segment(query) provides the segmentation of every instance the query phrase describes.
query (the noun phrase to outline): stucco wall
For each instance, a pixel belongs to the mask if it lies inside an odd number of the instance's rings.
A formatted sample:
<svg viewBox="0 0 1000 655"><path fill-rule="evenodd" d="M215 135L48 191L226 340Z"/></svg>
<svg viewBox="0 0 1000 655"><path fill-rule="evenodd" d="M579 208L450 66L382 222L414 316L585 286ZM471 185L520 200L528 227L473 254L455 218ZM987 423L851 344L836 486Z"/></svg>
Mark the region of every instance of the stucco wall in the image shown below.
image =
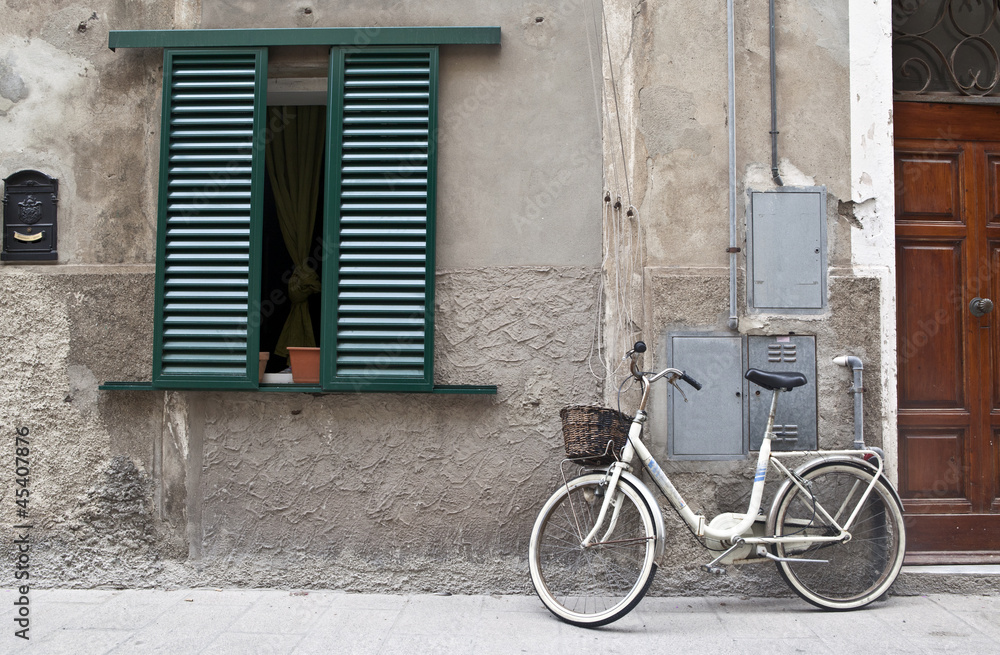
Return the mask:
<svg viewBox="0 0 1000 655"><path fill-rule="evenodd" d="M443 383L498 383L498 396L106 392L96 390L100 380L125 372L140 376L148 370L149 322L121 309L150 302L151 275L64 275L18 271L1 276L6 307L0 351L10 372L0 389L3 426L29 426L32 440L32 510L37 584L130 586L196 584L324 586L357 590L450 589L460 591L525 591L524 551L537 507L557 481L561 444L557 409L571 401L597 402L600 382L586 370L587 344L596 315L596 270L580 268L527 267L457 270L439 273L438 370ZM121 329L110 331L98 316Z"/></svg>
<svg viewBox="0 0 1000 655"><path fill-rule="evenodd" d="M5 177L20 169L35 169L59 179L59 262L66 265L151 263L155 244L155 185L148 182L155 177L159 107L156 101L161 54L145 51L128 60L107 50L108 27L133 28L139 24L154 27L170 27L170 13L160 4L115 2L89 5L61 2L41 7L34 3L7 3L0 32L0 130L4 143L0 153L0 176Z"/></svg>
<svg viewBox="0 0 1000 655"><path fill-rule="evenodd" d="M42 9L30 3L8 3L0 36L0 119L5 141L0 156L0 175L35 167L60 180L60 263L151 263L154 259L156 190L162 51L158 49L107 50L108 29L125 29L356 26L500 25L502 45L442 47L439 97L438 262L441 267L529 265L600 265L600 220L584 220L600 210L600 132L596 98L599 61L594 23L574 6L557 9L537 4L439 3L406 7L325 2L286 6L257 2L203 2L202 20L192 21L189 3L176 3L188 24L174 22L171 3L104 1L87 5L64 3Z"/></svg>
<svg viewBox="0 0 1000 655"><path fill-rule="evenodd" d="M241 583L278 584L290 576L298 584L369 589L385 584L395 589L510 590L526 588L521 566L537 506L556 480L560 449L558 410L569 398L596 399L597 381L586 371L584 343L593 324L595 272L576 269L479 269L442 275L439 288L445 292L438 319L438 334L451 345L442 359L443 379L498 382L502 388L498 397L357 395L297 396L265 401L251 394L209 395L203 401L204 440L203 573ZM296 562L294 567L261 568L258 559Z"/></svg>
<svg viewBox="0 0 1000 655"><path fill-rule="evenodd" d="M57 2L46 7L8 0L0 40L0 175L34 167L60 179L60 260L56 266L0 266L0 364L8 373L0 383L0 430L27 424L34 434L32 495L39 583L47 585L260 585L473 592L527 592L526 542L535 513L559 478L558 408L571 402L614 402L615 374L599 379L590 372L601 351L613 369L626 342L644 337L655 365L664 365L662 340L671 329L726 331L729 311L725 5L642 0L546 3L445 2L432 4L321 1L288 5L239 0ZM453 46L441 50L435 375L441 384L499 384L498 396L332 395L170 392L99 392L102 380L150 378L161 57L159 50L106 50L108 29L344 26L501 25L501 47ZM827 187L829 310L812 317L749 315L745 306L745 253L739 254L739 334L815 333L819 360L821 446L846 445L852 422L846 371L829 363L833 354L857 354L884 382L866 396L866 430L871 442L891 445L886 368L889 276L862 268L853 252L880 223L861 223L849 200L863 201L854 179L863 172L850 153L860 129L852 120L847 0L779 0L777 19L780 171L786 182ZM744 246L747 191L771 188L767 4L739 0L736 5L737 244ZM727 578L706 577L698 568L707 555L668 514L669 551L652 593L783 590L772 570L751 569ZM747 462L667 463L692 504L714 513L741 500L749 482ZM662 416L650 424L650 440L663 455ZM883 263L884 242L863 259Z"/></svg>
<svg viewBox="0 0 1000 655"><path fill-rule="evenodd" d="M628 277L635 253L607 239L606 281L615 291L607 295L607 332L621 349L640 337L650 346L644 366L655 371L667 365L665 338L674 331L762 335L816 335L819 446L825 448L849 447L853 436L853 411L849 371L832 363L834 355L852 354L865 361L865 434L868 444L885 446L892 457L896 434L886 430L894 410L886 376L886 338L893 333L891 295L884 272L854 265L852 244L883 238L883 221L860 222L854 214L854 175L882 173L887 152L870 146L865 162L852 157L852 145L872 127L852 120L852 79L848 1L776 0L777 131L780 174L786 186L825 186L828 277L827 308L813 315L753 312L746 305L746 221L749 193L772 188L768 2L734 2L736 238L736 328L730 326L730 226L726 3L680 3L657 0L609 0L603 4L608 15L604 85L606 97L616 97L604 122L606 180L613 198L630 196L636 212L630 227L642 245L641 278ZM654 453L692 506L710 516L719 511L743 511L753 476L750 462L667 462L666 389L654 388L647 434ZM666 589L692 588L738 590L758 579L754 576L715 581L699 576L696 564L710 560L709 552L673 544L676 585L664 582ZM636 292L643 298L634 327L619 320ZM891 238L875 247L881 260L891 259ZM684 526L677 521L667 530L684 534L678 541L688 541ZM698 392L690 392L689 402L698 402Z"/></svg>
<svg viewBox="0 0 1000 655"><path fill-rule="evenodd" d="M160 549L153 508L152 439L160 430L162 403L151 393L112 395L98 391L97 385L111 374L148 375L152 341L149 319L134 309L153 300L151 276L133 273L66 275L56 267L5 267L0 278L0 293L4 299L0 337L0 353L6 373L0 383L0 419L6 443L12 449L15 428L28 428L30 455L28 522L34 526L31 532L32 584L114 584L127 571L145 571ZM6 528L18 521L11 506L3 518ZM4 486L14 487L13 468L2 473ZM3 573L5 585L14 578L12 569Z"/></svg>
<svg viewBox="0 0 1000 655"><path fill-rule="evenodd" d="M618 97L619 116L605 122L606 167L612 198L631 193L643 246L643 310L639 335L652 344L668 329L727 330L729 311L729 166L726 4L612 1L605 3L609 27L604 77L606 95ZM851 255L852 239L866 228L852 216L852 132L850 94L849 3L784 0L776 1L777 115L779 170L786 186L823 186L828 194L825 215L830 286L827 310L811 316L770 315L749 310L746 299L746 221L750 192L775 189L771 168L768 5L737 0L734 4L735 96L735 203L737 260L737 334L823 333L832 343L818 343L821 353L842 347L881 364L884 313L880 294L881 280L857 290L860 298L836 302L833 279L855 276ZM673 315L663 305L662 288L679 285L671 297L684 297L698 312ZM875 344L851 326L855 320L870 321L879 336ZM608 269L619 267L631 254L610 247ZM858 316L854 303L876 303L880 311ZM823 361L820 378L836 373ZM839 408L828 400L823 415ZM693 288L688 284L694 277L703 281ZM610 304L625 294L609 296Z"/></svg>
<svg viewBox="0 0 1000 655"><path fill-rule="evenodd" d="M600 265L600 222L592 220L601 203L600 132L595 94L600 62L595 29L586 3L569 0L561 4L538 2L495 3L454 1L427 3L394 3L320 0L278 6L256 0L202 0L202 28L367 26L373 34L382 26L499 25L502 31L500 47L454 46L442 48L440 70L438 262L441 267L532 265Z"/></svg>
<svg viewBox="0 0 1000 655"><path fill-rule="evenodd" d="M647 266L727 267L728 225L727 41L725 4L613 1L605 3L611 29L608 36L612 70L605 63L605 90L609 95L617 91L619 112L605 126L607 168L614 196L629 194L645 225ZM837 213L838 202L850 200L850 136L848 2L789 0L777 2L776 32L779 153L781 172L789 184L817 184L827 186L831 267L850 263L849 226ZM747 190L765 190L773 186L771 175L768 4L737 1L735 5L735 116L738 217L744 226L743 205ZM622 170L620 149L624 150L629 190Z"/></svg>
<svg viewBox="0 0 1000 655"><path fill-rule="evenodd" d="M0 383L0 428L12 438L17 425L32 430L32 583L45 586L250 585L321 586L360 590L528 591L525 551L535 512L556 482L561 449L558 408L573 402L599 402L600 383L586 365L595 331L601 246L601 135L596 113L597 38L594 23L575 12L532 3L419 5L323 2L289 7L259 2L99 2L7 3L0 34L0 177L29 167L60 179L58 264L0 266L0 367L9 372ZM310 396L297 394L98 391L101 381L150 379L162 51L107 49L108 29L331 26L500 25L501 46L450 46L441 49L437 232L436 383L499 385L497 396L383 394Z"/></svg>
<svg viewBox="0 0 1000 655"><path fill-rule="evenodd" d="M648 266L728 266L728 167L726 31L725 3L705 4L645 2L646 41L639 46L653 64L639 69L638 122L635 134L636 160L645 164L636 168L636 188L646 190L638 206L646 219ZM831 224L830 264L845 262L846 247L837 240L836 200L849 198L849 127L847 2L816 2L792 0L779 3L776 21L779 152L782 171L792 184L802 181L796 170L827 187ZM747 191L770 188L770 114L768 20L767 3L735 2L737 197L741 203ZM762 178L755 171L761 167L769 172Z"/></svg>

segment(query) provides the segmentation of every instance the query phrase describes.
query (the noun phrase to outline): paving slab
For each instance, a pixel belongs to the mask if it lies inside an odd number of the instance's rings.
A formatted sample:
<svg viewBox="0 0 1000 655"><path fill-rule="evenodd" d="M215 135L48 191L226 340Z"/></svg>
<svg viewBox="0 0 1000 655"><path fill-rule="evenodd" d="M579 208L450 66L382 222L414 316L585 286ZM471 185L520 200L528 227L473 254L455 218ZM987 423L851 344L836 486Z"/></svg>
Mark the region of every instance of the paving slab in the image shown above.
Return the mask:
<svg viewBox="0 0 1000 655"><path fill-rule="evenodd" d="M869 652L876 644L879 653L994 653L1000 640L1000 596L939 594L895 597L851 613L824 612L794 598L703 597L661 597L644 599L630 615L601 629L581 629L558 621L532 596L365 595L326 591L180 589L176 590L40 590L31 594L30 641L14 637L13 613L6 613L0 638L0 655L30 653L88 655L142 655L147 653L290 654L382 655L440 653L477 655L615 653L658 652L768 654ZM0 606L9 610L17 596L10 590L1 590Z"/></svg>
<svg viewBox="0 0 1000 655"><path fill-rule="evenodd" d="M181 603L170 608L141 630L133 631L128 638L107 653L115 655L129 655L135 653L151 654L198 653L205 649L206 642L225 631L241 616L248 611L250 605L234 605L228 604L214 605Z"/></svg>

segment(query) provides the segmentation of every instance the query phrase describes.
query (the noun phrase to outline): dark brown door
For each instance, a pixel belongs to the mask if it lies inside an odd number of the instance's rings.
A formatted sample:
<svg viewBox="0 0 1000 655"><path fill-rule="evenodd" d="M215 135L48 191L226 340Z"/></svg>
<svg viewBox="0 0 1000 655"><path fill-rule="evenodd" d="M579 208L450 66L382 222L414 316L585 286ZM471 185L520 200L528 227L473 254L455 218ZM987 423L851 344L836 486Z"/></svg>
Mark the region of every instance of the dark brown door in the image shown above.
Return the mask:
<svg viewBox="0 0 1000 655"><path fill-rule="evenodd" d="M1000 298L1000 108L936 103L896 103L895 113L896 236L898 363L899 487L907 514L908 561L994 561L1000 558L1000 378L997 313L989 307Z"/></svg>

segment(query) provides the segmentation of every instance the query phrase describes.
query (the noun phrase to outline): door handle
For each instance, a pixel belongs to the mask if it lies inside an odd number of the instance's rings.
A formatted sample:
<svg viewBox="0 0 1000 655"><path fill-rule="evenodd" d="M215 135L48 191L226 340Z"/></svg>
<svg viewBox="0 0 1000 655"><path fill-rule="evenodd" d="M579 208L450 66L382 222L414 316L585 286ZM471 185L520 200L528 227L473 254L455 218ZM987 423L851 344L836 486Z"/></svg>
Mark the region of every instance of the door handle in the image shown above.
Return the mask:
<svg viewBox="0 0 1000 655"><path fill-rule="evenodd" d="M993 301L987 298L980 298L976 297L970 302L969 309L971 314L977 317L983 316L993 311L994 307Z"/></svg>

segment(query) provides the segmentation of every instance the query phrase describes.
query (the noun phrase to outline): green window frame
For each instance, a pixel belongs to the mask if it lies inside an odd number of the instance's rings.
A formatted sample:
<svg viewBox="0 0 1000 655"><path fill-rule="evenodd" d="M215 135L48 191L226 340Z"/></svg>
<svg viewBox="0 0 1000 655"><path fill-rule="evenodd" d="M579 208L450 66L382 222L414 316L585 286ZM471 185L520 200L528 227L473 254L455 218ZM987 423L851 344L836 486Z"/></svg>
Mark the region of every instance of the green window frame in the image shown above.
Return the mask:
<svg viewBox="0 0 1000 655"><path fill-rule="evenodd" d="M323 210L324 250L320 388L329 391L433 391L434 230L438 53L437 46L379 46L362 48L333 46L330 53L325 204ZM259 312L267 71L267 47L251 48L165 48L159 192L153 388L258 389Z"/></svg>

